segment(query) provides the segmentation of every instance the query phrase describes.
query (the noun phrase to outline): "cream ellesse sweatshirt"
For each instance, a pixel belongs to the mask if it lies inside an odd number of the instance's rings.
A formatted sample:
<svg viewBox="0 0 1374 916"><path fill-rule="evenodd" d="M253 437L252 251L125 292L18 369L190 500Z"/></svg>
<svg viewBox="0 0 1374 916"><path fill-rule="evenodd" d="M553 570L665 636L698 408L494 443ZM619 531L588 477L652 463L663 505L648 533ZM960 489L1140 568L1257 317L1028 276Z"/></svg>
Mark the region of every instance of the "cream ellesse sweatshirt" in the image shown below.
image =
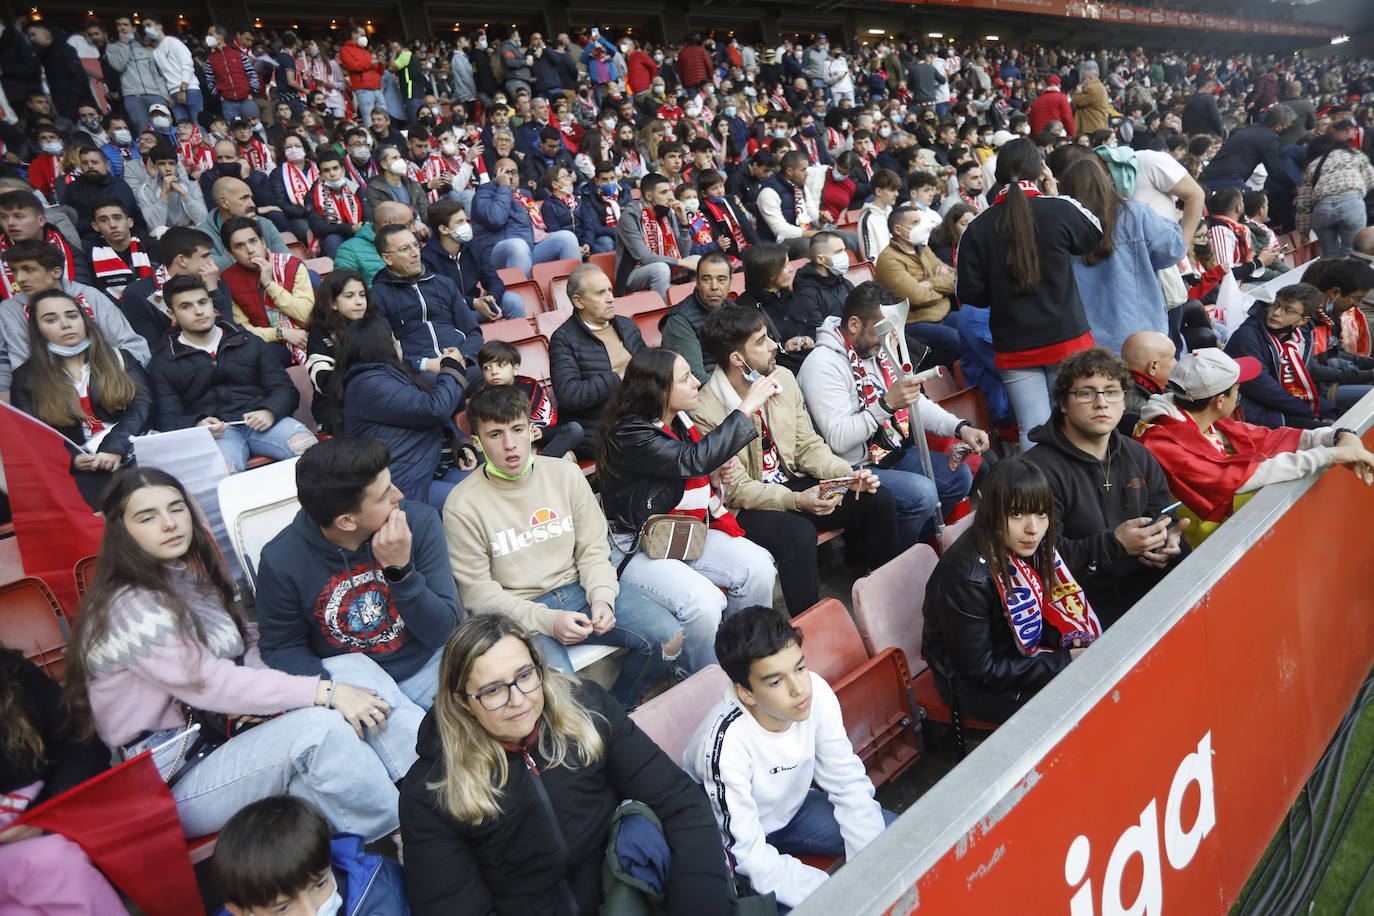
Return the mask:
<svg viewBox="0 0 1374 916"><path fill-rule="evenodd" d="M580 583L590 603L603 600L614 605L619 589L616 573L609 559L607 522L579 466L561 459L536 457L529 471L518 480L508 481L478 470L459 483L446 500L443 517L453 572L466 608L472 613L505 613L533 631L550 635L557 611L531 600L565 584Z"/></svg>

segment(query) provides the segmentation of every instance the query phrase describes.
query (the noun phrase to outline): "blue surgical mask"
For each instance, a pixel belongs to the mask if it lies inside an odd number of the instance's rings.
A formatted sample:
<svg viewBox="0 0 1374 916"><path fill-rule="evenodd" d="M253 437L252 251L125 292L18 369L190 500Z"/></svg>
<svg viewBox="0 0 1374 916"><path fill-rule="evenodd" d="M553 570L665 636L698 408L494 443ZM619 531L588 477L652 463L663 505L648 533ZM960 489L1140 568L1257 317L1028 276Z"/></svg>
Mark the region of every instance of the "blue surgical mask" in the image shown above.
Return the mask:
<svg viewBox="0 0 1374 916"><path fill-rule="evenodd" d="M734 118L737 113L736 107L732 105L729 105L724 108L724 115L728 118Z"/></svg>
<svg viewBox="0 0 1374 916"><path fill-rule="evenodd" d="M743 363L743 367L742 371L744 380L748 383L751 384L761 378L762 374L752 368L742 352L740 353Z"/></svg>
<svg viewBox="0 0 1374 916"><path fill-rule="evenodd" d="M618 197L620 186L618 182L614 182L598 186L600 190L604 194L608 196Z"/></svg>
<svg viewBox="0 0 1374 916"><path fill-rule="evenodd" d="M75 346L67 346L49 342L48 347L49 351L53 354L64 358L79 355L87 350L90 345L90 338L88 337Z"/></svg>

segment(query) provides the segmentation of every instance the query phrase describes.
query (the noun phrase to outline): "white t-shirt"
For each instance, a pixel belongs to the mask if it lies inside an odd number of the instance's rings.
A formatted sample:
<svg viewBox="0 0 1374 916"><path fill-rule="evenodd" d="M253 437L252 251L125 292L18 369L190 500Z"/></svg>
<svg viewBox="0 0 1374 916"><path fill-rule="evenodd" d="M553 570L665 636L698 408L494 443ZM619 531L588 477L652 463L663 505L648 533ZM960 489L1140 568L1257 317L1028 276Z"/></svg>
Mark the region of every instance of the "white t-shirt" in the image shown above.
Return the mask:
<svg viewBox="0 0 1374 916"><path fill-rule="evenodd" d="M1137 151L1138 167L1134 192L1132 199L1145 204L1161 216L1172 221L1178 221L1181 216L1174 197L1169 192L1180 180L1188 175L1187 169L1166 152L1150 150Z"/></svg>

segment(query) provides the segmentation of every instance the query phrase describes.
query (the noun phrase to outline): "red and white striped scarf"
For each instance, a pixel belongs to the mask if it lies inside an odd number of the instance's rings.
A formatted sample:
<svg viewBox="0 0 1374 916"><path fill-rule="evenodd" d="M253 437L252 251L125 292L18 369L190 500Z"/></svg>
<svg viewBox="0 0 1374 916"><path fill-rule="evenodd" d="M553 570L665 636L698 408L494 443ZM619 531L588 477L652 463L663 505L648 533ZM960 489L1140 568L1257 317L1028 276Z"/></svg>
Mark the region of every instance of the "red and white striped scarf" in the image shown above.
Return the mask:
<svg viewBox="0 0 1374 916"><path fill-rule="evenodd" d="M645 242L650 251L657 255L677 259L681 258L676 238L669 225L664 225L671 217L665 217L661 220L653 213L653 207L647 207L643 212L641 222Z"/></svg>
<svg viewBox="0 0 1374 916"><path fill-rule="evenodd" d="M129 258L127 263L111 245L95 245L92 250L92 264L96 279L103 281L118 281L122 278L124 283L130 282L136 276L140 278L151 276L153 269L148 255L137 237L131 237L128 253Z"/></svg>
<svg viewBox="0 0 1374 916"><path fill-rule="evenodd" d="M737 221L726 203L717 204L708 198L703 198L703 205L714 223L724 225L728 231L728 235L722 234L718 235L718 243L723 251L728 255L737 257L741 256L747 245L746 239Z"/></svg>
<svg viewBox="0 0 1374 916"><path fill-rule="evenodd" d="M1014 554L1008 554L1010 588L1003 584L999 577L995 577L1007 621L1019 652L1027 657L1072 646L1076 641L1081 645L1090 644L1102 635L1102 627L1084 592L1055 550L1054 559L1054 584L1047 599L1045 586L1032 566ZM1041 637L1046 623L1054 627L1060 635L1060 646L1041 646Z"/></svg>
<svg viewBox="0 0 1374 916"><path fill-rule="evenodd" d="M362 210L360 202L351 189L346 186L340 189L337 195L325 186L322 181L316 183L313 193L314 204L318 211L331 223L343 223L356 224L361 222Z"/></svg>
<svg viewBox="0 0 1374 916"><path fill-rule="evenodd" d="M627 152L622 151L622 158L617 170L620 175L628 177L637 177L644 174L643 160L636 148Z"/></svg>
<svg viewBox="0 0 1374 916"><path fill-rule="evenodd" d="M1035 182L1027 180L1018 180L1016 183L1027 197L1037 197L1043 195ZM1010 186L1009 184L1003 186L995 197L993 203L998 204L1004 201Z"/></svg>
<svg viewBox="0 0 1374 916"><path fill-rule="evenodd" d="M307 159L303 161L305 165L304 169L288 160L281 167L283 174L283 182L287 195L295 206L303 206L305 198L319 177L318 167Z"/></svg>
<svg viewBox="0 0 1374 916"><path fill-rule="evenodd" d="M1312 378L1302 356L1303 331L1295 328L1285 341L1280 341L1272 332L1267 335L1280 363L1280 383L1285 390L1295 397L1308 402L1315 416L1320 416L1320 406L1316 384Z"/></svg>
<svg viewBox="0 0 1374 916"><path fill-rule="evenodd" d="M368 178L375 176L380 173L375 163L370 158L362 170L357 167L351 155L343 156L345 168L356 186L360 189L365 186Z"/></svg>
<svg viewBox="0 0 1374 916"><path fill-rule="evenodd" d="M575 194L570 193L566 195L555 195L555 197L569 209L570 213L575 212L577 204L577 198Z"/></svg>
<svg viewBox="0 0 1374 916"><path fill-rule="evenodd" d="M720 493L716 490L708 476L685 479L682 498L668 513L693 517L708 524L710 528L721 531L733 537L741 537L744 533L733 515L724 505ZM690 443L699 443L702 437L686 412L679 412L677 419L684 426ZM675 432L671 424L666 425L656 424L668 434L681 442L682 437Z"/></svg>
<svg viewBox="0 0 1374 916"><path fill-rule="evenodd" d="M618 195L608 195L598 189L597 194L603 208L603 220L605 226L613 227L618 224L621 208L618 199Z"/></svg>
<svg viewBox="0 0 1374 916"><path fill-rule="evenodd" d="M244 144L239 145L240 156L248 163L251 169L265 173L269 171L274 163L270 152L262 141L256 138L252 138Z"/></svg>
<svg viewBox="0 0 1374 916"><path fill-rule="evenodd" d="M63 279L67 281L75 281L75 263L73 250L59 231L49 226L45 233L44 241L48 244L59 248L64 254L64 270ZM17 294L18 290L14 283L13 272L8 263L0 262L0 298L7 299ZM0 233L0 255L14 245L7 235Z"/></svg>
<svg viewBox="0 0 1374 916"><path fill-rule="evenodd" d="M524 208L536 232L546 231L545 223L540 202L535 200L528 192L518 191L514 194Z"/></svg>
<svg viewBox="0 0 1374 916"><path fill-rule="evenodd" d="M864 407L868 408L877 403L884 393L896 383L897 375L881 347L874 358L882 378L876 382L867 370L864 361L837 327L830 330L845 349L850 365L852 376ZM878 432L867 446L871 463L877 466L907 441L910 433L910 409L903 408L896 411L886 420L880 422Z"/></svg>

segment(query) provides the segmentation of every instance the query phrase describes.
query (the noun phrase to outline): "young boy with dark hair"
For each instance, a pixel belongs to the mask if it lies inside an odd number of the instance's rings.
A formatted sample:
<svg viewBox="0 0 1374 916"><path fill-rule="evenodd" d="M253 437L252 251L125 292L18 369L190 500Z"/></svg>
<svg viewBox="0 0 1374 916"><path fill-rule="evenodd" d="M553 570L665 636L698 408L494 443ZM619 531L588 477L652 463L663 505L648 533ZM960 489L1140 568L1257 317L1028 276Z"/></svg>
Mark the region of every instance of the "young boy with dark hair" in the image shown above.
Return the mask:
<svg viewBox="0 0 1374 916"><path fill-rule="evenodd" d="M802 648L803 634L772 608L755 606L723 619L714 643L719 662L732 682L722 700L710 711L693 736L684 757L684 769L706 789L734 870L747 879L755 893L774 893L780 904L796 908L827 879L827 873L794 857L801 854L853 856L875 839L896 816L880 807L863 764L849 743L837 698L827 683L808 669Z"/></svg>
<svg viewBox="0 0 1374 916"><path fill-rule="evenodd" d="M213 880L227 901L219 916L339 916L363 912L373 916L404 916L409 913L401 868L397 862L364 852L363 838L353 834L334 833L324 815L310 802L285 794L259 800L238 811L221 830L211 865Z"/></svg>
<svg viewBox="0 0 1374 916"><path fill-rule="evenodd" d="M534 378L518 374L521 362L518 348L506 341L492 340L484 343L478 352L477 359L484 381L483 388L495 385L513 385L528 395L532 437L537 453L556 457L567 457L574 461L571 452L585 440L585 431L577 421L558 424L556 407L542 384Z"/></svg>

